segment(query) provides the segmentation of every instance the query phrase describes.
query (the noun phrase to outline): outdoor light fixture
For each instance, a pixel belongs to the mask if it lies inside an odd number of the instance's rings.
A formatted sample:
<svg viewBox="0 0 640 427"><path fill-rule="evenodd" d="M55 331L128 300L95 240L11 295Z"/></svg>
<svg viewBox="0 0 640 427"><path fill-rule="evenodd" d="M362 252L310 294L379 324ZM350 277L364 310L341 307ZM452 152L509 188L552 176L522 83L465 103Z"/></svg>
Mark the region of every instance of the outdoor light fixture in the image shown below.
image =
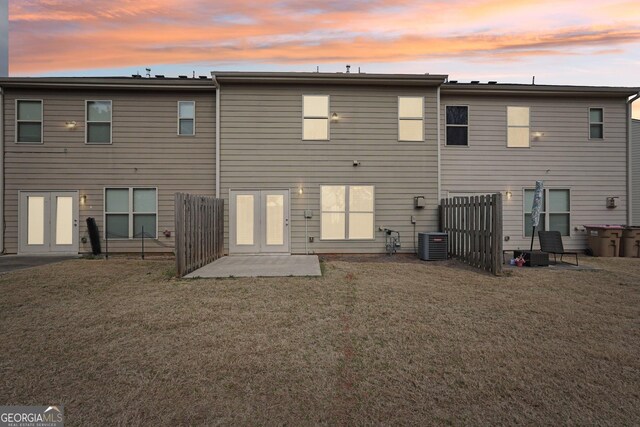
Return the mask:
<svg viewBox="0 0 640 427"><path fill-rule="evenodd" d="M85 205L87 200L87 196L86 195L82 195L80 198L80 203L81 205Z"/></svg>
<svg viewBox="0 0 640 427"><path fill-rule="evenodd" d="M75 129L77 125L77 122L75 121L67 121L65 124L65 126L69 129Z"/></svg>
<svg viewBox="0 0 640 427"><path fill-rule="evenodd" d="M303 188L301 187L299 187L298 192L298 194L302 195L303 193Z"/></svg>
<svg viewBox="0 0 640 427"><path fill-rule="evenodd" d="M506 197L509 201L512 197L512 193L511 191L507 191L506 193Z"/></svg>
<svg viewBox="0 0 640 427"><path fill-rule="evenodd" d="M334 112L331 117L331 121L336 122L334 121L338 121L339 117L337 113Z"/></svg>
<svg viewBox="0 0 640 427"><path fill-rule="evenodd" d="M536 140L542 137L543 135L544 137L544 133L540 132L535 132L534 131L533 136Z"/></svg>

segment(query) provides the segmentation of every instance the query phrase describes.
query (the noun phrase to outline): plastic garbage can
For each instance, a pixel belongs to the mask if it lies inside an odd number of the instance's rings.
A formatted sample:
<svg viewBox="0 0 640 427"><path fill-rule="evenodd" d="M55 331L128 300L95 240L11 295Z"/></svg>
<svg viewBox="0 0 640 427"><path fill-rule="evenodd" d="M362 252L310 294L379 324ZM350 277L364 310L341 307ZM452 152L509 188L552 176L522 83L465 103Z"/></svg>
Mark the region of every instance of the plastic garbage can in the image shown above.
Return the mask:
<svg viewBox="0 0 640 427"><path fill-rule="evenodd" d="M625 257L640 257L640 227L632 226L634 227L627 227L623 230L622 235L622 240L620 248L620 256Z"/></svg>
<svg viewBox="0 0 640 427"><path fill-rule="evenodd" d="M620 250L620 240L622 235L623 227L619 225L599 224L594 224L590 225L583 225L587 231L589 247L594 257L618 257Z"/></svg>

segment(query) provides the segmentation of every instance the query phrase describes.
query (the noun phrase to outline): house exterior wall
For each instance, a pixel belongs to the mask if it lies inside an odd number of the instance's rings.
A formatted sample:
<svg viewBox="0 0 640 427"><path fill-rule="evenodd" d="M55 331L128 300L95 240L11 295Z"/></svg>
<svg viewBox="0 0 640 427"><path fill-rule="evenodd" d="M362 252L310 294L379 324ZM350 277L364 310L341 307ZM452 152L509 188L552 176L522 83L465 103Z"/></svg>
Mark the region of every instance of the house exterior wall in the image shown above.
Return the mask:
<svg viewBox="0 0 640 427"><path fill-rule="evenodd" d="M313 218L308 221L308 236L315 240L307 245L309 253L355 252L374 253L384 251L384 234L376 230L374 241L320 241L320 185L375 185L375 227L387 227L400 231L403 242L402 251L413 251L411 215L417 218L416 231L433 231L437 229L437 89L420 87L279 85L225 84L221 86L221 156L220 173L221 195L225 200L225 243L228 251L229 239L229 190L252 189L289 189L291 194L290 236L292 253L304 253L306 243L304 209L313 209ZM330 141L302 141L302 98L304 94L330 94L330 114L336 112L341 119L330 124ZM424 96L424 142L398 142L398 96ZM426 196L427 208L420 210L414 209L414 196ZM353 160L360 160L360 166L354 167ZM301 196L298 191L301 186L304 190Z"/></svg>
<svg viewBox="0 0 640 427"><path fill-rule="evenodd" d="M4 132L5 184L4 195L5 249L8 254L18 251L18 190L78 190L80 196L87 195L87 202L79 207L79 238L88 237L86 217L95 217L102 238L104 235L104 187L157 187L158 204L158 238L145 240L145 249L149 252L172 252L174 244L174 192L187 192L213 196L215 189L215 92L167 91L40 89L26 89L6 88L4 99ZM15 144L15 99L43 99L43 144ZM85 145L85 100L98 100L112 100L112 145ZM196 136L177 136L177 104L179 100L196 101ZM109 240L109 251L134 252L140 250L140 239L130 240ZM91 251L90 243L79 243L79 252ZM65 127L66 121L77 121L77 128L71 131ZM169 239L163 235L164 229L173 232Z"/></svg>
<svg viewBox="0 0 640 427"><path fill-rule="evenodd" d="M449 193L512 193L511 199L504 198L504 223L505 249L528 248L531 237L524 237L523 220L523 188L534 188L536 180L543 179L546 188L570 189L571 213L570 222L571 236L563 238L566 249L583 249L586 245L586 235L582 225L592 223L625 224L627 213L627 112L625 99L597 98L513 96L500 96L449 94L443 89L441 98L442 130L441 153L443 198ZM532 139L530 148L506 148L507 117L506 106L530 106L530 131L544 133L538 140ZM469 147L451 147L445 145L445 109L447 105L469 105ZM589 107L603 107L605 140L589 140ZM606 197L617 196L617 209L606 209Z"/></svg>
<svg viewBox="0 0 640 427"><path fill-rule="evenodd" d="M640 120L632 120L632 158L631 160L632 166L632 224L640 227Z"/></svg>

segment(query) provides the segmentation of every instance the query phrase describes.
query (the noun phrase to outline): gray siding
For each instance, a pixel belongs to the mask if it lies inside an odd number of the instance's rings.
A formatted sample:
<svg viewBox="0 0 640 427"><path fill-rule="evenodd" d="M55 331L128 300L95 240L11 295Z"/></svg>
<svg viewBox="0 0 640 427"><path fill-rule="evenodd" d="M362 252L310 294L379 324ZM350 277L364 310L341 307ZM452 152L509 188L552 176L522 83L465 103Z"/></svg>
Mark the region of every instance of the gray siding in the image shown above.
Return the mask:
<svg viewBox="0 0 640 427"><path fill-rule="evenodd" d="M534 188L535 180L543 179L547 188L567 188L571 190L571 236L564 239L566 248L584 249L586 242L582 225L592 223L625 224L627 208L626 184L627 116L625 99L616 100L601 98L583 99L529 97L449 96L443 92L442 101L442 192L465 193L512 192L512 198L504 201L504 233L510 240L504 244L505 249L527 248L531 238L524 238L523 221L523 188ZM532 140L530 148L506 148L506 109L507 105L530 106L530 132L544 132L539 141ZM444 135L444 113L446 105L469 105L469 147L446 147ZM588 107L603 107L605 120L605 140L589 140ZM619 196L617 209L606 209L605 202L608 196Z"/></svg>
<svg viewBox="0 0 640 427"><path fill-rule="evenodd" d="M5 245L7 253L16 253L18 246L18 190L78 190L80 195L87 195L87 204L80 207L80 238L87 237L86 217L95 217L102 236L103 232L103 188L113 186L143 187L158 187L158 239L146 242L146 250L158 252L173 252L174 211L173 194L179 191L213 195L215 188L215 93L118 91L28 90L6 89L5 94L5 146ZM31 98L44 100L44 145L15 144L15 98ZM112 145L88 145L84 144L85 100L112 99ZM196 136L177 136L177 100L196 100ZM139 240L114 240L109 243L109 251L137 251L140 247ZM65 121L77 121L76 130L65 129ZM90 244L80 244L80 252L90 251ZM163 236L164 229L172 232L171 239Z"/></svg>
<svg viewBox="0 0 640 427"><path fill-rule="evenodd" d="M403 241L403 251L413 251L411 215L417 216L417 231L437 229L437 197L436 88L321 86L279 86L223 84L221 91L221 192L226 201L225 238L228 249L228 198L230 189L291 189L291 253L305 253L305 230L304 209L313 209L313 217L308 224L308 236L315 237L315 242L308 244L310 252L380 252L384 250L384 235L376 231L375 241L320 241L319 186L328 184L375 185L375 226L400 230ZM331 141L302 141L302 94L330 94L330 113L337 112L341 120L331 124ZM397 142L397 98L401 95L425 97L425 142ZM413 209L413 196L424 195L429 206L422 210ZM360 160L361 166L353 167L353 160ZM297 190L301 186L305 189L301 196Z"/></svg>
<svg viewBox="0 0 640 427"><path fill-rule="evenodd" d="M632 221L633 225L640 225L640 120L632 120L632 165L631 169L632 173Z"/></svg>

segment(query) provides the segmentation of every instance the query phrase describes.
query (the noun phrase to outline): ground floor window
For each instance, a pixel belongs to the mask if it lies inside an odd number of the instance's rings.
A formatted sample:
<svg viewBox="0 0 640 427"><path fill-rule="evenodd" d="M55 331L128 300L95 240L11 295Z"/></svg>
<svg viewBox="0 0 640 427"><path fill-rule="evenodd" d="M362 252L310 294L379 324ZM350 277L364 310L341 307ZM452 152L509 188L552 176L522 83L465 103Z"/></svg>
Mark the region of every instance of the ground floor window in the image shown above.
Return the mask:
<svg viewBox="0 0 640 427"><path fill-rule="evenodd" d="M570 236L570 189L545 189L543 197L543 207L541 211L540 222L537 230L559 231L564 236ZM532 226L531 213L535 189L524 189L524 236L532 236Z"/></svg>
<svg viewBox="0 0 640 427"><path fill-rule="evenodd" d="M374 238L374 187L358 185L354 186L334 185L330 186L321 186L321 240L365 240Z"/></svg>
<svg viewBox="0 0 640 427"><path fill-rule="evenodd" d="M157 238L157 188L105 188L105 235L110 239Z"/></svg>

